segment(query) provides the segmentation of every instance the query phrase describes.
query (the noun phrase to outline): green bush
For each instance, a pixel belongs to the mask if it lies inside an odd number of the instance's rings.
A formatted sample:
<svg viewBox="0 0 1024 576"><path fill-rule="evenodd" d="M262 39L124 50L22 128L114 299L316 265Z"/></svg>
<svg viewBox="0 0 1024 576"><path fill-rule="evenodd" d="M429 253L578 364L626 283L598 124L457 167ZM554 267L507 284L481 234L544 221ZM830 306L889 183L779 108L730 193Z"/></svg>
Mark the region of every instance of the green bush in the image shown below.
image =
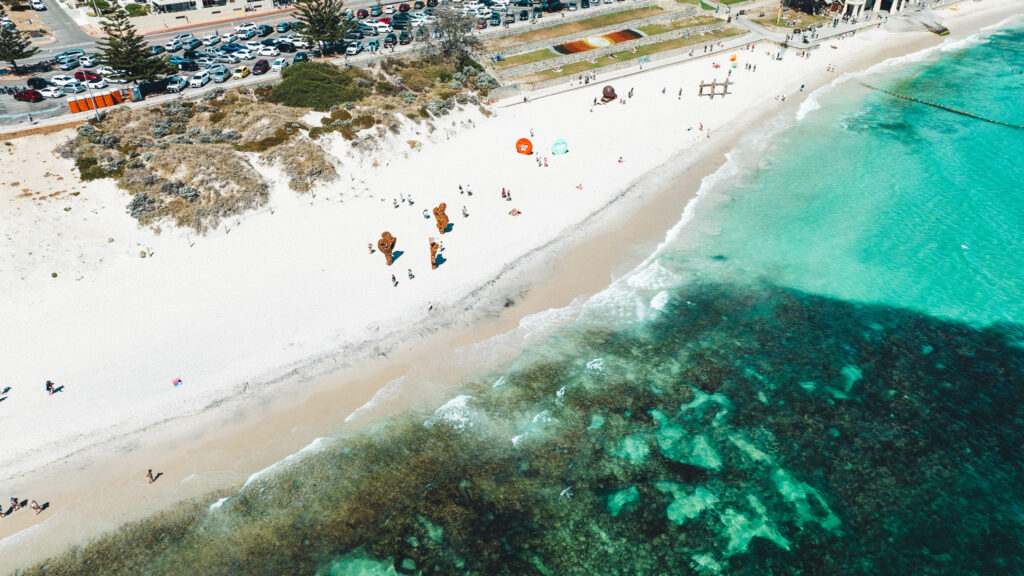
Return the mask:
<svg viewBox="0 0 1024 576"><path fill-rule="evenodd" d="M125 8L130 17L137 17L146 15L150 13L150 10L148 6L142 4L130 3Z"/></svg>
<svg viewBox="0 0 1024 576"><path fill-rule="evenodd" d="M119 176L119 174L106 172L98 163L97 158L92 156L81 156L76 161L76 166L79 171L81 180L86 181Z"/></svg>
<svg viewBox="0 0 1024 576"><path fill-rule="evenodd" d="M342 70L330 64L318 62L308 62L294 65L285 69L282 75L283 79L273 90L269 97L270 101L287 106L309 108L326 112L333 106L342 103L358 101L364 97L364 92L355 85L355 80L362 77L362 72L355 68Z"/></svg>

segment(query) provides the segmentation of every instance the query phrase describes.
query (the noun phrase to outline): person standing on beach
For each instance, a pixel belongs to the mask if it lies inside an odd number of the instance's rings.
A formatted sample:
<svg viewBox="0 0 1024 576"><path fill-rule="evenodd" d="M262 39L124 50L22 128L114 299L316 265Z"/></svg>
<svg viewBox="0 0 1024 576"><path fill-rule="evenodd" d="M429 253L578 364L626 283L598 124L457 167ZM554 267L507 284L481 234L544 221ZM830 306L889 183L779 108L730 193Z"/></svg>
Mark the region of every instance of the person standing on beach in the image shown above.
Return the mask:
<svg viewBox="0 0 1024 576"><path fill-rule="evenodd" d="M152 469L148 469L146 476L149 484L152 484L155 480Z"/></svg>
<svg viewBox="0 0 1024 576"><path fill-rule="evenodd" d="M372 243L368 243L368 246L369 254L373 254L374 253L374 249Z"/></svg>
<svg viewBox="0 0 1024 576"><path fill-rule="evenodd" d="M414 278L415 277L411 270L411 268L409 268L408 271L408 276L410 280Z"/></svg>
<svg viewBox="0 0 1024 576"><path fill-rule="evenodd" d="M10 500L12 508L12 512L15 511L19 510L21 507L19 499L15 497L11 497Z"/></svg>
<svg viewBox="0 0 1024 576"><path fill-rule="evenodd" d="M397 287L398 283L398 282L394 274L391 275L391 280L393 284L393 286Z"/></svg>
<svg viewBox="0 0 1024 576"><path fill-rule="evenodd" d="M53 394L55 388L53 382L49 380L47 380L45 386L47 391L49 395Z"/></svg>

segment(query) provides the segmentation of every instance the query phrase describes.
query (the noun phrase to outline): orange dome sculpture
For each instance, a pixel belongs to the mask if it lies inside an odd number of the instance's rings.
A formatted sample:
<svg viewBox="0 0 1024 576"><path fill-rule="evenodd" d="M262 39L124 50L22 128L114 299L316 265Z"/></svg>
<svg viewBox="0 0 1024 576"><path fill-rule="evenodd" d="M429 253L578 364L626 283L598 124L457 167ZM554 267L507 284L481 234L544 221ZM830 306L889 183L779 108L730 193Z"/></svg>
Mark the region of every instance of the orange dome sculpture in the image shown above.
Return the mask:
<svg viewBox="0 0 1024 576"><path fill-rule="evenodd" d="M528 155L532 154L532 143L529 139L525 138L520 138L516 143L516 148L517 152L524 155Z"/></svg>

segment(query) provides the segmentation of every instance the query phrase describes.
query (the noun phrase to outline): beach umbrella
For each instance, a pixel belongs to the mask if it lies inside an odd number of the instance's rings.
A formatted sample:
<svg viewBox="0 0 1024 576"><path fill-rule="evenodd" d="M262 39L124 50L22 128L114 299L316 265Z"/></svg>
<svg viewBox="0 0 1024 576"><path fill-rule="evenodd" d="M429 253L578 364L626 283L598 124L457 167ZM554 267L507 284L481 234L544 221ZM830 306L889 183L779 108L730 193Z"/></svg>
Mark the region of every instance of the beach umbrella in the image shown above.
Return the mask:
<svg viewBox="0 0 1024 576"><path fill-rule="evenodd" d="M516 148L517 152L524 155L528 155L532 154L532 143L529 139L525 138L520 138L516 143Z"/></svg>
<svg viewBox="0 0 1024 576"><path fill-rule="evenodd" d="M568 146L567 141L563 138L559 138L554 141L552 148L552 153L556 155L560 155L568 153Z"/></svg>

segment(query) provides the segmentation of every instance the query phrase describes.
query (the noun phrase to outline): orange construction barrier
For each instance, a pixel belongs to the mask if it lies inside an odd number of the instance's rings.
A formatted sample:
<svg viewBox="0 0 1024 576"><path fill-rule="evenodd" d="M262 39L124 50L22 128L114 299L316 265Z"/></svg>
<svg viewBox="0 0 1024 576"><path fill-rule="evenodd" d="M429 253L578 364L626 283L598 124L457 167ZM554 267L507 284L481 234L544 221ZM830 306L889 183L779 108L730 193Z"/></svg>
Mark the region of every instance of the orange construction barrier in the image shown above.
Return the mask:
<svg viewBox="0 0 1024 576"><path fill-rule="evenodd" d="M103 107L113 106L114 102L112 95L108 93L101 96L102 100L101 101Z"/></svg>
<svg viewBox="0 0 1024 576"><path fill-rule="evenodd" d="M123 101L123 96L121 91L117 90L110 93L113 99L116 104L121 104Z"/></svg>
<svg viewBox="0 0 1024 576"><path fill-rule="evenodd" d="M77 113L81 111L78 101L74 99L68 99L69 110L73 113Z"/></svg>

